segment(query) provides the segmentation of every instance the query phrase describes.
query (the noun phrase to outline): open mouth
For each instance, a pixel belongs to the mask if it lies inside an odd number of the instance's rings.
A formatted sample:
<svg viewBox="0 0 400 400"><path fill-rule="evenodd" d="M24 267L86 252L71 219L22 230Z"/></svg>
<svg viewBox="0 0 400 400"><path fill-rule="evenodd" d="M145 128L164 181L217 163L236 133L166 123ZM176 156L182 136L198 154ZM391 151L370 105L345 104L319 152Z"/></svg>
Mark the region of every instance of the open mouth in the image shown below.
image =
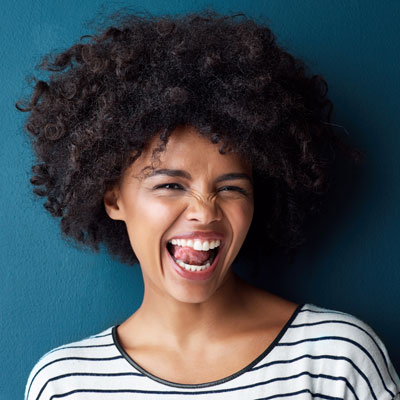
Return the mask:
<svg viewBox="0 0 400 400"><path fill-rule="evenodd" d="M197 272L205 271L212 265L218 254L221 247L219 240L211 241L190 240L180 239L174 239L167 243L167 249L176 264L186 271Z"/></svg>

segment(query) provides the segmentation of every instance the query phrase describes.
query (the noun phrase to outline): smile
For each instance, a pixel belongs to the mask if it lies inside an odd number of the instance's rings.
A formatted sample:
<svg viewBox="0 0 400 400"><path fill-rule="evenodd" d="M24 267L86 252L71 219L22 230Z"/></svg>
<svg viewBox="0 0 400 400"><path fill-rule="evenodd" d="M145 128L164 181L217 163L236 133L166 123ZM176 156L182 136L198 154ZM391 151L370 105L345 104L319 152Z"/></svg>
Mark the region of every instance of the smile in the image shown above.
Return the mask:
<svg viewBox="0 0 400 400"><path fill-rule="evenodd" d="M168 242L167 247L169 253L175 263L184 270L190 272L199 273L204 272L212 266L219 252L221 243L220 239L210 240L204 240L195 238L193 239L173 239Z"/></svg>

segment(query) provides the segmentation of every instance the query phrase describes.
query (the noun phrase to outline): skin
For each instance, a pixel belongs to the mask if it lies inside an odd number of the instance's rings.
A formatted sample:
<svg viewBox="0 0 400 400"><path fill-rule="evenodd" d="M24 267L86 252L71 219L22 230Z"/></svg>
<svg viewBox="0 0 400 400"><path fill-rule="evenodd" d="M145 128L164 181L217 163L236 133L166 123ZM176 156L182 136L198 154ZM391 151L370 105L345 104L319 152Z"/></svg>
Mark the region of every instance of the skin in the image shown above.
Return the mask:
<svg viewBox="0 0 400 400"><path fill-rule="evenodd" d="M234 275L231 266L243 243L251 223L254 211L253 192L251 180L251 166L236 153L219 154L219 147L197 133L193 127L178 127L172 134L156 168L160 173L144 174L145 168L152 164L152 150L158 145L158 136L150 142L140 158L125 171L119 183L105 194L104 201L107 213L111 218L125 222L132 247L139 260L143 276L145 290L142 305L132 316L117 328L119 342L132 359L149 372L163 379L179 383L200 383L213 381L230 375L245 367L266 349L283 327L295 309L295 304L250 286ZM216 232L223 237L218 262L214 271L207 279L197 280L182 276L174 270L167 248L168 241L190 232ZM164 170L180 170L187 176L172 176Z"/></svg>

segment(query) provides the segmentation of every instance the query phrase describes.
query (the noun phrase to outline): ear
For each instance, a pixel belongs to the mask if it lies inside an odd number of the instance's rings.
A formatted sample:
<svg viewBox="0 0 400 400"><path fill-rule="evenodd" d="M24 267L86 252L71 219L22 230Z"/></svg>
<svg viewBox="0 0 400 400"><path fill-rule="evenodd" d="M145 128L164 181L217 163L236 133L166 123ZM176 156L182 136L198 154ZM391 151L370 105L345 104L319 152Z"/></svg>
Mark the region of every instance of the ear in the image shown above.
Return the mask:
<svg viewBox="0 0 400 400"><path fill-rule="evenodd" d="M122 211L119 205L119 190L116 186L111 189L107 190L104 195L104 203L105 209L109 217L114 220L124 220Z"/></svg>

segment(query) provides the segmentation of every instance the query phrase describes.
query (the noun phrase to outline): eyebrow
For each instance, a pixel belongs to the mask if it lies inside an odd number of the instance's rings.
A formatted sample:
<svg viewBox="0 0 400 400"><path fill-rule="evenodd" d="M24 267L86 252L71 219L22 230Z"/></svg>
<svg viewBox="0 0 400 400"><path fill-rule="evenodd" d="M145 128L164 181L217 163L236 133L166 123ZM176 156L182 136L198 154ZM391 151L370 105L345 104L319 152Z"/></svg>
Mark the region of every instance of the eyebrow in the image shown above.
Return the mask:
<svg viewBox="0 0 400 400"><path fill-rule="evenodd" d="M252 179L251 178L248 174L244 173L230 173L222 175L221 176L217 178L216 182L218 183L224 181L234 180L243 179L247 180L251 183L252 183Z"/></svg>
<svg viewBox="0 0 400 400"><path fill-rule="evenodd" d="M191 175L187 172L183 170L169 169L159 169L151 172L146 178L160 175L164 175L172 177L180 177L185 178L189 180L191 179ZM244 173L228 173L218 177L216 180L216 183L221 183L219 182L234 180L243 179L248 180L252 184L252 179L248 174Z"/></svg>

